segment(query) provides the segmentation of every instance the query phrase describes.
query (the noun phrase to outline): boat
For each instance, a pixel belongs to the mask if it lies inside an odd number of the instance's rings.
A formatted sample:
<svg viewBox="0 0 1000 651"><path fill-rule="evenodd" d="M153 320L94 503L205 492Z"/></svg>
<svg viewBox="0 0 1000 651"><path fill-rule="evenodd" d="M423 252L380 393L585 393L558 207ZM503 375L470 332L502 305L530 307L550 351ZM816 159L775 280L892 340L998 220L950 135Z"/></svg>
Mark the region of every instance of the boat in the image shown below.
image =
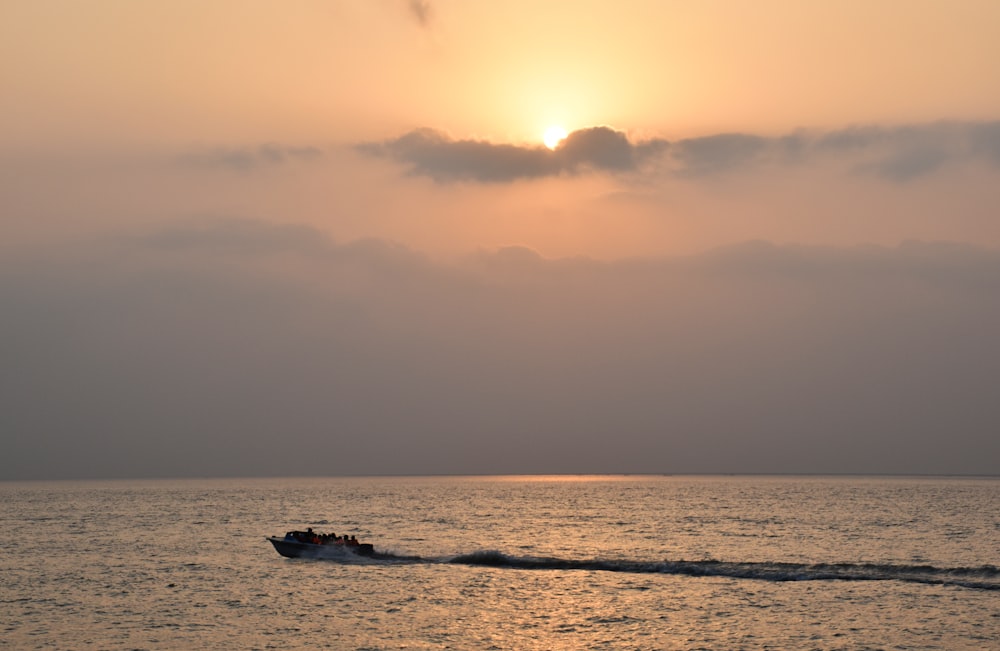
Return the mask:
<svg viewBox="0 0 1000 651"><path fill-rule="evenodd" d="M289 558L343 558L353 555L367 557L374 555L374 546L369 543L360 543L353 537L338 537L332 534L323 534L314 532L311 528L306 531L290 531L284 537L272 536L267 537L279 554Z"/></svg>

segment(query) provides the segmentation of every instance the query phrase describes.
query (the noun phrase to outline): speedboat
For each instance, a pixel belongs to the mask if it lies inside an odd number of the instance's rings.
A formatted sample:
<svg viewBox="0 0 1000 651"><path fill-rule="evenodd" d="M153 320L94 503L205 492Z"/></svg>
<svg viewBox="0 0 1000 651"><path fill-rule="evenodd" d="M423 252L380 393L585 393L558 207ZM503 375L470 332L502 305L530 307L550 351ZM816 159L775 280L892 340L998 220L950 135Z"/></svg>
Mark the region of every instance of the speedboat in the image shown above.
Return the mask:
<svg viewBox="0 0 1000 651"><path fill-rule="evenodd" d="M271 536L267 537L279 554L285 557L294 558L343 558L348 555L371 556L375 553L372 543L359 543L353 536L349 538L316 533L310 529L305 532L295 531L289 532L283 537Z"/></svg>

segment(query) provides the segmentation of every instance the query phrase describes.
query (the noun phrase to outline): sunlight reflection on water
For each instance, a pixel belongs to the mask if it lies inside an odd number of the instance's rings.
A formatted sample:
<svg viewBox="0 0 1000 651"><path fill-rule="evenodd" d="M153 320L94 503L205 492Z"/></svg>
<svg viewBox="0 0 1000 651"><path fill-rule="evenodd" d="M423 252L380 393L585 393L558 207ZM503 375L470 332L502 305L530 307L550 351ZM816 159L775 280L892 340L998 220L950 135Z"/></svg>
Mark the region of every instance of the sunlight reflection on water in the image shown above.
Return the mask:
<svg viewBox="0 0 1000 651"><path fill-rule="evenodd" d="M996 640L1000 590L962 587L961 580L995 585L998 545L1000 481L950 479L630 477L503 477L495 478L377 478L1 484L0 522L11 537L0 563L0 648L353 648L386 649L841 648L888 647L982 649ZM263 537L303 525L355 534L385 552L421 557L422 562L331 562L280 558ZM820 578L832 570L863 574L865 580L835 581ZM490 550L486 565L450 562ZM945 570L967 567L971 575L949 576ZM693 572L666 571L682 560Z"/></svg>

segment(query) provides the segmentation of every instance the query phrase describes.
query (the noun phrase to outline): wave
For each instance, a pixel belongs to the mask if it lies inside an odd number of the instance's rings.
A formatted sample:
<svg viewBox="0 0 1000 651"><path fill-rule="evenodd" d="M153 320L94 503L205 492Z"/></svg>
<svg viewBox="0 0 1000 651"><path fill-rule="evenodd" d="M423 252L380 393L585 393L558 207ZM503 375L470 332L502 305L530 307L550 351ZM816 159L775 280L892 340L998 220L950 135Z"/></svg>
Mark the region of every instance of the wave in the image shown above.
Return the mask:
<svg viewBox="0 0 1000 651"><path fill-rule="evenodd" d="M905 565L862 563L825 563L809 564L778 562L729 562L713 560L652 562L621 560L574 560L550 558L509 556L498 551L480 551L457 556L441 561L453 564L532 570L576 570L695 576L707 576L762 580L775 582L794 581L899 581L987 590L1000 590L1000 569L991 565L975 567L941 568L928 565Z"/></svg>
<svg viewBox="0 0 1000 651"><path fill-rule="evenodd" d="M697 577L721 577L779 582L798 581L894 581L959 587L981 590L1000 590L1000 568L990 565L945 568L928 565L916 565L873 563L842 563L732 562L713 560L688 561L684 560L645 561L596 559L582 560L527 556L511 556L495 550L484 550L461 555L435 558L401 554L389 551L376 551L372 556L351 558L352 562L366 563L415 564L450 564L527 570L600 571L624 573L678 575Z"/></svg>

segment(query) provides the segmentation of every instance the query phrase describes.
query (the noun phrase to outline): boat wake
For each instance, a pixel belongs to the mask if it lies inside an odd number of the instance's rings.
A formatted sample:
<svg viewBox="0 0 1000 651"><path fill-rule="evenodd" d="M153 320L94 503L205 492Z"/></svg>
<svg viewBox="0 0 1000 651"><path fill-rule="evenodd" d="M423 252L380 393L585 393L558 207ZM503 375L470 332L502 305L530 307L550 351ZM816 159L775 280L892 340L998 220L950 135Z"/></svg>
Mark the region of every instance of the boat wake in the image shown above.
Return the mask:
<svg viewBox="0 0 1000 651"><path fill-rule="evenodd" d="M722 577L780 582L795 581L896 581L934 585L952 586L981 590L1000 590L1000 568L992 566L944 568L927 565L908 565L861 563L821 563L813 564L778 562L729 562L713 560L689 561L682 560L653 562L622 560L576 560L555 558L513 556L490 550L442 558L425 558L377 552L372 560L397 563L439 563L527 570L600 571L625 573L679 575L697 577Z"/></svg>

